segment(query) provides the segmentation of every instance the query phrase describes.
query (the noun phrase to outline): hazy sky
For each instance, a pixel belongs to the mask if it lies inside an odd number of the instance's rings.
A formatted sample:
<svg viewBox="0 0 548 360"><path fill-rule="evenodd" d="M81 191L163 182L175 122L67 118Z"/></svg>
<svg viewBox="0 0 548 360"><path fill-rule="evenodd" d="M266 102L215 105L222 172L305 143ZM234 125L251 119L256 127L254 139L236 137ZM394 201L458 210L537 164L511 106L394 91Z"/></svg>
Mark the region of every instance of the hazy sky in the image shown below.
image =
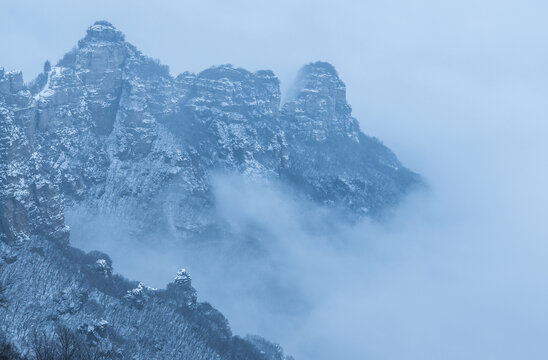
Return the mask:
<svg viewBox="0 0 548 360"><path fill-rule="evenodd" d="M332 61L347 86L348 99L365 132L376 136L392 148L405 164L425 177L431 186L429 193L411 197L389 224L362 224L342 230L341 237L348 240L351 249L335 251L302 228L296 206L273 189L240 189L227 180L217 187L220 212L233 224L245 223L250 218L260 223L272 238L272 259L266 266L249 261L228 271L235 281L214 281L226 269L224 264L208 273L199 263L188 267L203 300L210 300L226 314L238 333L257 332L280 342L302 359L546 359L548 329L548 233L545 223L548 216L548 100L548 1L389 1L156 1L152 2L126 1L5 1L0 12L0 66L23 69L27 81L40 71L45 59L56 61L84 35L86 27L98 19L110 20L138 49L170 66L173 75L185 70L198 71L214 64L228 63L254 70L265 68L275 70L286 90L301 64L316 60ZM250 274L250 268L267 277L278 273L288 289L299 290L294 299L261 293L260 280ZM282 310L262 301L261 294L280 301ZM262 220L265 213L278 215L277 221ZM121 269L129 275L132 264L122 264ZM267 193L272 201L269 207L261 200ZM104 247L112 252L116 267L116 249ZM300 317L300 305L308 309Z"/></svg>
<svg viewBox="0 0 548 360"><path fill-rule="evenodd" d="M264 68L272 69L282 79L282 88L287 88L301 65L310 61L325 60L333 63L348 86L348 95L355 114L368 132L378 136L393 147L403 146L399 155L405 159L417 150L402 144L423 125L436 126L452 120L440 115L432 125L432 113L449 106L452 114L462 109L462 101L480 102L474 92L508 91L511 98L513 91L538 91L545 88L546 78L548 2L525 0L494 0L340 1L242 1L100 1L19 1L3 1L0 16L0 67L23 69L27 81L39 73L46 58L55 62L84 36L86 28L99 18L109 20L126 34L126 38L149 56L157 58L169 66L174 75L186 70L198 71L215 64L230 63L253 70ZM496 118L485 120L496 126Z"/></svg>

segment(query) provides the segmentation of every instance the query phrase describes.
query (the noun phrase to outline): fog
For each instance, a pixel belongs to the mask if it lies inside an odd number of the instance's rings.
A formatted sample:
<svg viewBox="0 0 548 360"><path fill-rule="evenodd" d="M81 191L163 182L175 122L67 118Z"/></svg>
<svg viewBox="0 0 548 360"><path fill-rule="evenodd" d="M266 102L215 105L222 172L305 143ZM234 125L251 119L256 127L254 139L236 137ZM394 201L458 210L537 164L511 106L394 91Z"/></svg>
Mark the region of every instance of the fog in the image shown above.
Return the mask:
<svg viewBox="0 0 548 360"><path fill-rule="evenodd" d="M27 81L40 71L44 59L57 60L83 36L85 27L101 17L112 22L141 50L169 65L173 74L228 62L251 69L270 68L278 74L285 92L301 64L316 60L332 61L347 85L348 100L365 133L379 137L407 166L424 176L430 188L410 195L384 223L365 220L352 226L335 220L327 209L288 197L282 184L252 182L233 174L218 175L215 182L216 211L239 233L256 235L252 241L175 245L168 236L151 245L134 243L130 228L117 219L95 217L75 209L67 216L73 243L85 249L97 248L111 254L118 272L156 287L170 281L180 266L188 269L201 300L210 302L227 316L236 334L256 333L280 343L298 359L546 359L548 331L548 201L547 122L548 116L546 3L538 1L394 1L311 1L155 2L152 8L144 2L95 2L87 4L53 1L43 4L26 1L4 3L0 18L1 49L0 64L8 68L23 68Z"/></svg>

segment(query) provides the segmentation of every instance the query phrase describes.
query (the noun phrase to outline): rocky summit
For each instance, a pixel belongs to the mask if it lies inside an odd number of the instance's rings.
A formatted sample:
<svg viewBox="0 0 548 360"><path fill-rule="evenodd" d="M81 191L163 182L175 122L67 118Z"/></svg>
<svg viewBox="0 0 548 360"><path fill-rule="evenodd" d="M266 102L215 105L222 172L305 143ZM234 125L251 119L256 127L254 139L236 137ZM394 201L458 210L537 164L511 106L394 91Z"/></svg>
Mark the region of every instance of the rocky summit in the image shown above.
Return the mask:
<svg viewBox="0 0 548 360"><path fill-rule="evenodd" d="M207 303L199 303L187 272L181 270L165 290L156 290L113 274L109 256L98 252L86 253L69 246L70 232L64 218L65 210L78 207L126 218L136 224L135 235L169 228L180 241L197 241L205 234L231 233L215 216L212 177L217 172L237 173L249 179L275 181L289 188L293 195L332 209L351 221L364 216L381 218L422 180L401 164L393 153L378 140L362 133L346 99L346 88L333 66L322 61L303 66L285 103L281 105L279 79L269 70L252 72L229 65L214 66L197 74L185 73L172 77L167 66L140 53L113 24L100 20L88 28L85 37L55 65L46 62L43 73L26 85L20 72L0 71L0 277L1 285L0 329L21 353L31 353L37 330L49 335L62 325L82 335L107 358L151 359L287 359L280 347L255 336L244 339L232 335L226 319Z"/></svg>

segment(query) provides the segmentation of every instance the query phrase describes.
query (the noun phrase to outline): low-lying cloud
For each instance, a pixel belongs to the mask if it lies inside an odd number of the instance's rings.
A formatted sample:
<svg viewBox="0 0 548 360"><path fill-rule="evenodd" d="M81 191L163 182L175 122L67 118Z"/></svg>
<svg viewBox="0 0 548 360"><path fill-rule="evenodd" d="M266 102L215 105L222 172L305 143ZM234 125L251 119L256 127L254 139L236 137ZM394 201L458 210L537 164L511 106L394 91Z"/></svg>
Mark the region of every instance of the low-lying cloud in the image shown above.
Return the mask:
<svg viewBox="0 0 548 360"><path fill-rule="evenodd" d="M190 271L201 300L211 302L228 317L235 332L241 334L256 333L279 342L299 359L425 359L432 358L455 359L541 359L548 330L545 325L548 318L548 289L546 281L548 266L544 260L548 250L543 223L547 203L531 202L524 192L515 190L516 177L492 178L487 174L495 169L487 164L481 180L472 172L447 184L432 182L429 190L411 195L389 220L382 222L365 220L355 226L334 220L328 209L288 196L282 184L250 181L238 175L218 175L214 181L217 215L230 225L236 235L233 240L186 244L165 239L135 244L129 227L124 229L117 220L109 225L104 219L87 217L85 223L96 229L99 222L106 233L88 233L88 244L81 244L86 229L74 212L69 214L75 243L85 248L101 248L113 257L117 269L129 277L143 279L156 287L170 281L177 268L184 266ZM518 177L535 178L534 174L523 172ZM535 198L546 200L546 194L538 193ZM490 179L493 186L486 189Z"/></svg>

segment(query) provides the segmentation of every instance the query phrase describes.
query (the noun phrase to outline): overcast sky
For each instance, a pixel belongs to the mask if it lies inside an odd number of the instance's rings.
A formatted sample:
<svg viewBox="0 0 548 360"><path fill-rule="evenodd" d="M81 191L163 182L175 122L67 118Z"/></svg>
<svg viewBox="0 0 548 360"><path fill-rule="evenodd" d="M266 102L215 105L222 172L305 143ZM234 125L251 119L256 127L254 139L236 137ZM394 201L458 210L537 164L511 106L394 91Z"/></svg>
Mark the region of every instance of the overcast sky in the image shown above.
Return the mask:
<svg viewBox="0 0 548 360"><path fill-rule="evenodd" d="M186 70L197 72L214 64L231 63L251 70L272 69L280 78L286 90L301 65L320 59L333 63L346 84L349 101L365 132L381 138L407 166L423 175L431 186L428 197L411 199L387 228L355 227L349 234L371 231L384 245L352 254L334 255L332 280L349 279L322 298L314 285L313 274L303 269L295 248L281 246L283 258L296 260L287 266L288 278L302 283L304 297L312 303L309 315L296 326L293 320L275 322L276 315L264 315L268 322L258 320L268 309L248 299L226 300L218 284L198 272L195 283L202 297L223 309L238 332L258 332L280 341L301 358L334 358L343 347L347 359L522 359L545 359L548 316L548 234L545 223L548 216L548 123L548 2L527 0L391 1L240 1L16 1L3 2L0 14L0 67L23 69L26 82L38 73L46 59L55 62L84 36L86 28L98 19L108 20L126 34L126 39L146 54L169 66L173 75ZM228 214L248 206L235 203L232 187L218 190ZM321 250L306 263L316 268L329 256ZM244 314L250 303L257 307L257 313ZM278 211L283 214L290 205L282 205ZM279 224L266 224L275 232ZM368 283L352 286L364 278Z"/></svg>
<svg viewBox="0 0 548 360"><path fill-rule="evenodd" d="M287 88L301 65L311 61L324 60L334 64L348 87L348 95L355 114L368 132L378 136L397 150L401 146L400 156L404 159L417 151L403 143L422 123L434 120L424 113L437 111L436 107L464 107L468 97L477 102L475 91L540 91L546 88L547 29L548 2L527 0L476 1L472 0L362 1L259 1L255 0L213 1L69 1L18 1L2 1L0 16L0 65L8 69L22 69L28 82L40 71L45 60L57 61L84 36L86 28L98 19L107 19L126 34L126 38L146 54L168 64L173 75L188 70L196 72L215 64L230 63L253 70L265 68L274 70L282 80L282 88ZM434 121L441 123L450 121L441 116ZM483 120L496 124L496 118Z"/></svg>

